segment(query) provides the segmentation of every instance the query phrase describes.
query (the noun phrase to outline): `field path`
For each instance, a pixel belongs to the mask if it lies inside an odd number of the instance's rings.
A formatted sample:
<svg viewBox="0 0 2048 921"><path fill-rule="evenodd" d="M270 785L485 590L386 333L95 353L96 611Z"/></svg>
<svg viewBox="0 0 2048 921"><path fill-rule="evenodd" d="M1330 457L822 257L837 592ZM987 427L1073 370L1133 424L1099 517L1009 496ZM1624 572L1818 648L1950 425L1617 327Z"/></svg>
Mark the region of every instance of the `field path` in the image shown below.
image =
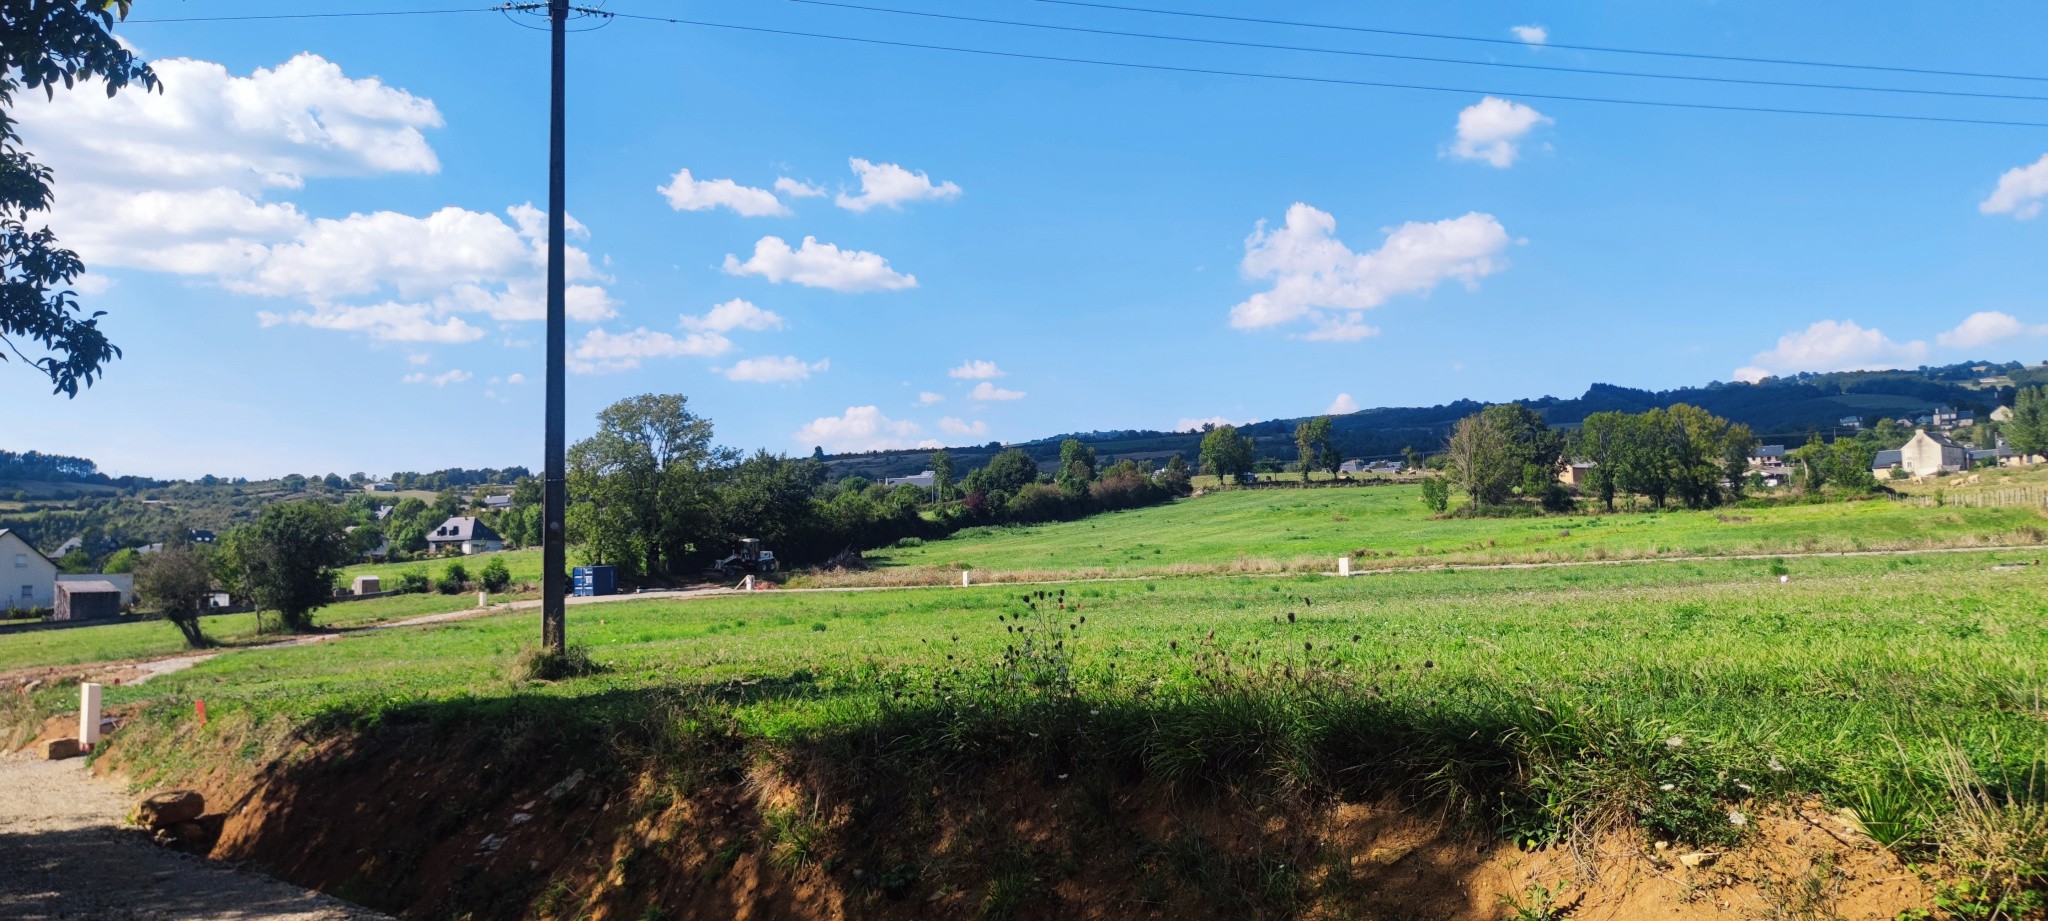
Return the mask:
<svg viewBox="0 0 2048 921"><path fill-rule="evenodd" d="M387 916L246 871L160 847L123 822L130 800L117 785L90 775L83 759L50 762L0 757L0 917L26 921L384 921Z"/></svg>

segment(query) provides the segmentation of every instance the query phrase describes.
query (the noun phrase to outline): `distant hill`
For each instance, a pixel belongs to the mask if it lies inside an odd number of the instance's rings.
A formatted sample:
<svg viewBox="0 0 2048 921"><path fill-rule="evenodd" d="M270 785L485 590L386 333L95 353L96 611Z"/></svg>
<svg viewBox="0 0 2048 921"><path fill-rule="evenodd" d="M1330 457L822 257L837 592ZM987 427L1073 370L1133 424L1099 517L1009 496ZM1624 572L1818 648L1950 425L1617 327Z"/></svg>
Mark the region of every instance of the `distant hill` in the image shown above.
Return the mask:
<svg viewBox="0 0 2048 921"><path fill-rule="evenodd" d="M1551 426L1572 428L1593 412L1610 411L1634 412L1686 402L1750 427L1769 443L1801 443L1811 430L1830 437L1842 418L1913 418L1945 405L1987 414L1999 405L2010 405L2017 387L2048 384L2048 364L2027 366L2017 363L1969 362L1955 365L1904 370L1808 373L1751 383L1717 383L1657 392L1598 383L1576 398L1539 397L1517 401L1540 413ZM1394 458L1408 446L1427 454L1439 448L1456 421L1488 405L1477 401L1463 400L1437 406L1372 408L1334 417L1335 442L1347 458ZM1125 459L1160 462L1176 453L1196 461L1202 433L1125 430L1063 434L1006 446L998 443L949 447L958 475L980 466L1005 447L1020 447L1044 467L1057 461L1061 441L1072 437L1094 447L1103 464ZM828 455L823 459L836 477L858 475L872 479L912 474L928 468L929 449ZM1305 416L1252 423L1239 429L1252 437L1261 457L1294 460L1293 430Z"/></svg>

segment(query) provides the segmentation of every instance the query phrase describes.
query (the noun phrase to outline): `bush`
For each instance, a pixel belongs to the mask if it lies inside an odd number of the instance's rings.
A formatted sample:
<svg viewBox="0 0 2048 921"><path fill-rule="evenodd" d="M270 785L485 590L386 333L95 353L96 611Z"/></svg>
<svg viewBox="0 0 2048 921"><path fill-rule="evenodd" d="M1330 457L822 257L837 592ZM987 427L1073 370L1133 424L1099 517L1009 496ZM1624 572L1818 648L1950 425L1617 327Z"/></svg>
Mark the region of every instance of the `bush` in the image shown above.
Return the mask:
<svg viewBox="0 0 2048 921"><path fill-rule="evenodd" d="M1446 478L1438 476L1430 476L1422 479L1422 497L1425 505L1438 514L1442 514L1447 510L1450 496L1450 487Z"/></svg>
<svg viewBox="0 0 2048 921"><path fill-rule="evenodd" d="M571 646L559 654L543 648L526 648L515 656L510 667L511 677L517 681L554 681L582 677L603 672L606 668L593 660L583 646Z"/></svg>
<svg viewBox="0 0 2048 921"><path fill-rule="evenodd" d="M461 593L466 589L469 578L466 570L460 562L450 563L442 576L435 584L436 590L443 594L452 595Z"/></svg>
<svg viewBox="0 0 2048 921"><path fill-rule="evenodd" d="M414 567L401 572L398 577L396 591L402 593L425 593L431 588L431 581L427 570L423 567Z"/></svg>
<svg viewBox="0 0 2048 921"><path fill-rule="evenodd" d="M484 590L495 593L504 591L511 584L511 575L502 558L494 557L478 574L479 584Z"/></svg>

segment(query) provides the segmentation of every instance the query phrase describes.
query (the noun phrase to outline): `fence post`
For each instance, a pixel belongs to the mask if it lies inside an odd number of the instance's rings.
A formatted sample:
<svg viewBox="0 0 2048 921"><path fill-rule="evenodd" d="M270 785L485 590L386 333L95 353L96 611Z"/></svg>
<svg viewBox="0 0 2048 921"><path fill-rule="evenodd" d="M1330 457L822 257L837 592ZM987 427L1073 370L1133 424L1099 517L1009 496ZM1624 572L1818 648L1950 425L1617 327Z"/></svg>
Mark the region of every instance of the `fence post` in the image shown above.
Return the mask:
<svg viewBox="0 0 2048 921"><path fill-rule="evenodd" d="M89 749L96 745L101 738L102 686L98 683L87 682L80 685L81 696L79 740L82 747Z"/></svg>

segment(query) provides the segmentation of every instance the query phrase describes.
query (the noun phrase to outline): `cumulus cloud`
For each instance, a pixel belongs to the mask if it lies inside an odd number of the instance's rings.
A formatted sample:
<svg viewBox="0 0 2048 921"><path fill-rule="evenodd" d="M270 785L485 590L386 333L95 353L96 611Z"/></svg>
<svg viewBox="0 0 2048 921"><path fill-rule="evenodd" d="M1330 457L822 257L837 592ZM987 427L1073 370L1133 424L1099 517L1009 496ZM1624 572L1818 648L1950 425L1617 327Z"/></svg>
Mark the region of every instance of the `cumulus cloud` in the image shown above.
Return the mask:
<svg viewBox="0 0 2048 921"><path fill-rule="evenodd" d="M2011 214L2016 220L2029 220L2041 215L2043 199L2048 199L2048 154L2044 154L2042 158L2029 165L2013 168L2002 175L1993 193L1978 205L1982 214Z"/></svg>
<svg viewBox="0 0 2048 921"><path fill-rule="evenodd" d="M1547 29L1539 25L1518 25L1510 28L1511 33L1519 40L1527 44L1540 46L1546 44L1548 39Z"/></svg>
<svg viewBox="0 0 2048 921"><path fill-rule="evenodd" d="M859 158L850 158L849 163L861 183L861 193L853 196L843 192L836 197L835 202L839 207L856 212L863 212L879 206L900 210L904 203L926 200L946 200L960 196L962 189L951 181L934 184L926 173L911 171L892 163L875 163Z"/></svg>
<svg viewBox="0 0 2048 921"><path fill-rule="evenodd" d="M513 373L507 377L505 382L508 384L517 385L525 383L526 379L524 375L520 373Z"/></svg>
<svg viewBox="0 0 2048 921"><path fill-rule="evenodd" d="M1349 414L1359 411L1359 405L1349 393L1339 393L1326 410L1326 414L1334 415Z"/></svg>
<svg viewBox="0 0 2048 921"><path fill-rule="evenodd" d="M444 387L452 383L464 383L474 378L471 372L460 370L450 370L440 374L430 376L422 372L407 375L401 380L408 384L430 384L437 387Z"/></svg>
<svg viewBox="0 0 2048 921"><path fill-rule="evenodd" d="M216 63L179 58L152 63L164 80L162 93L129 92L110 99L90 86L46 100L31 93L22 126L31 144L65 180L51 224L91 264L169 273L208 281L238 294L299 301L301 309L259 311L261 326L291 324L356 333L380 340L457 343L477 340L483 334L462 315L483 313L499 323L540 319L544 313L545 217L524 204L499 215L450 207L421 216L385 211L319 218L273 196L325 178L437 173L440 166L422 131L443 125L434 103L371 78L353 78L319 55L302 54L277 67L238 76ZM602 276L583 249L569 247L569 314L582 321L602 320L616 313Z"/></svg>
<svg viewBox="0 0 2048 921"><path fill-rule="evenodd" d="M821 373L829 370L829 360L821 360L815 363L807 363L793 356L742 359L724 371L725 376L728 380L764 383L783 383L807 380L814 373Z"/></svg>
<svg viewBox="0 0 2048 921"><path fill-rule="evenodd" d="M1235 421L1221 416L1214 416L1206 418L1193 418L1183 417L1176 424L1174 431L1181 432L1200 431L1206 426L1221 426L1225 425L1240 426L1248 423Z"/></svg>
<svg viewBox="0 0 2048 921"><path fill-rule="evenodd" d="M788 177L779 177L773 185L775 190L792 198L800 198L823 197L828 193L823 187Z"/></svg>
<svg viewBox="0 0 2048 921"><path fill-rule="evenodd" d="M919 394L919 404L927 406L942 402L946 399L942 394L928 391L924 391Z"/></svg>
<svg viewBox="0 0 2048 921"><path fill-rule="evenodd" d="M638 368L644 359L682 357L714 357L729 351L732 342L717 333L694 333L679 338L665 332L651 331L643 327L623 334L612 334L602 329L590 330L569 356L568 364L571 370L585 374L614 372Z"/></svg>
<svg viewBox="0 0 2048 921"><path fill-rule="evenodd" d="M969 360L948 372L949 377L959 379L982 380L997 378L1006 375L995 362L984 360Z"/></svg>
<svg viewBox="0 0 2048 921"><path fill-rule="evenodd" d="M803 426L793 438L797 444L821 446L832 452L866 451L908 447L937 447L937 442L917 440L923 429L914 422L890 419L875 405L847 407L841 416L819 418Z"/></svg>
<svg viewBox="0 0 2048 921"><path fill-rule="evenodd" d="M836 245L818 242L814 237L806 236L794 251L781 237L766 236L757 241L753 256L743 262L730 253L725 258L722 269L729 274L759 276L773 283L792 282L800 285L844 292L909 289L918 286L915 276L895 272L883 257L871 252L839 249Z"/></svg>
<svg viewBox="0 0 2048 921"><path fill-rule="evenodd" d="M1230 325L1240 329L1254 329L1306 320L1314 327L1308 338L1338 341L1356 340L1378 332L1362 322L1363 311L1375 308L1396 295L1427 292L1452 279L1473 290L1481 278L1506 268L1504 253L1510 241L1506 231L1492 215L1477 212L1432 223L1411 222L1386 232L1386 241L1376 250L1357 254L1335 236L1335 217L1304 203L1291 205L1282 227L1269 230L1263 220L1246 240L1241 272L1247 279L1272 281L1272 287L1232 307Z"/></svg>
<svg viewBox="0 0 2048 921"><path fill-rule="evenodd" d="M989 430L985 421L977 420L970 422L953 417L944 417L939 420L938 425L941 430L947 434L958 436L985 436Z"/></svg>
<svg viewBox="0 0 2048 921"><path fill-rule="evenodd" d="M752 331L778 330L784 328L784 321L779 315L759 307L743 299L736 298L716 305L702 316L683 315L681 325L687 329L701 331L727 332L737 329Z"/></svg>
<svg viewBox="0 0 2048 921"><path fill-rule="evenodd" d="M781 216L791 214L790 210L769 190L744 186L729 179L695 180L688 168L681 168L668 183L657 188L674 210L681 211L706 211L724 207L742 216Z"/></svg>
<svg viewBox="0 0 2048 921"><path fill-rule="evenodd" d="M1788 333L1780 338L1775 348L1756 354L1748 365L1736 370L1733 376L1739 381L1754 382L1767 377L1806 371L1870 370L1918 366L1926 357L1927 345L1923 341L1895 342L1875 328L1865 328L1852 321L1822 320L1804 330Z"/></svg>
<svg viewBox="0 0 2048 921"><path fill-rule="evenodd" d="M1489 96L1462 110L1458 117L1455 136L1446 153L1458 159L1483 161L1496 168L1508 168L1519 157L1519 141L1539 125L1554 123L1552 119L1529 106L1495 97Z"/></svg>
<svg viewBox="0 0 2048 921"><path fill-rule="evenodd" d="M984 381L975 386L969 395L971 399L979 401L1011 401L1021 399L1027 395L1023 392L1000 388L989 382Z"/></svg>
<svg viewBox="0 0 2048 921"><path fill-rule="evenodd" d="M2036 336L2048 334L2048 325L2029 325L2006 313L1994 311L1984 311L1971 314L1956 327L1937 336L1937 343L1944 348L1973 348L2001 340L2023 336Z"/></svg>

